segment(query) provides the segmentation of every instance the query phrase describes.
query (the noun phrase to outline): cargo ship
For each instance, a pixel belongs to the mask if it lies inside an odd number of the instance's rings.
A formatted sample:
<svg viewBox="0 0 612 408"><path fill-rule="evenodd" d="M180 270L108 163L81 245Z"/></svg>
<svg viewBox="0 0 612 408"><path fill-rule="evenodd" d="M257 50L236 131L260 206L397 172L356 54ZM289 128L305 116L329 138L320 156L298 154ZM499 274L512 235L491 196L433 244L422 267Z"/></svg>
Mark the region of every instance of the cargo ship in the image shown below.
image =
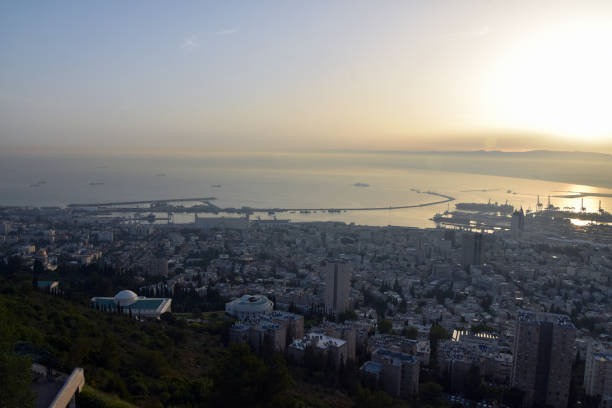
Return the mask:
<svg viewBox="0 0 612 408"><path fill-rule="evenodd" d="M471 211L489 213L511 214L514 210L514 207L506 202L505 204L498 204L497 202L491 203L490 199L488 203L458 203L455 205L457 210L466 211Z"/></svg>

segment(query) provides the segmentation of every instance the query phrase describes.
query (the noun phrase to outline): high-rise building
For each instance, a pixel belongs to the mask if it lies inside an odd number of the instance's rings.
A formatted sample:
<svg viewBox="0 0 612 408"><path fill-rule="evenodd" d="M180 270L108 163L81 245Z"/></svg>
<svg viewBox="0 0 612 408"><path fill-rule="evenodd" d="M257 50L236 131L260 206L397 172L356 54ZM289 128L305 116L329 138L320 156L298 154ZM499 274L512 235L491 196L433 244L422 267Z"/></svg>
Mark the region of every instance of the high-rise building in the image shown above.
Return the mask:
<svg viewBox="0 0 612 408"><path fill-rule="evenodd" d="M597 396L602 398L602 407L606 401L612 400L612 344L598 343L591 341L587 349L585 370L584 377L584 385L585 393L590 396Z"/></svg>
<svg viewBox="0 0 612 408"><path fill-rule="evenodd" d="M567 315L534 312L521 310L518 314L516 323L511 381L512 386L524 392L523 407L542 406L546 405L556 408L567 408L572 366L574 358L574 345L576 333L576 328Z"/></svg>
<svg viewBox="0 0 612 408"><path fill-rule="evenodd" d="M467 232L463 234L463 264L466 268L470 265L482 265L482 247L483 235L480 233Z"/></svg>
<svg viewBox="0 0 612 408"><path fill-rule="evenodd" d="M521 206L521 210L517 210L512 214L511 225L511 231L513 239L518 240L524 230L525 220L525 215Z"/></svg>
<svg viewBox="0 0 612 408"><path fill-rule="evenodd" d="M326 275L325 298L325 305L326 311L336 314L339 314L347 310L349 303L350 284L351 274L351 266L349 262L343 259L339 259L328 262L325 267Z"/></svg>
<svg viewBox="0 0 612 408"><path fill-rule="evenodd" d="M419 387L420 362L415 356L383 348L379 348L372 353L372 360L365 363L361 369L367 376L374 377L376 382L380 385L383 390L394 397L409 398L418 393Z"/></svg>

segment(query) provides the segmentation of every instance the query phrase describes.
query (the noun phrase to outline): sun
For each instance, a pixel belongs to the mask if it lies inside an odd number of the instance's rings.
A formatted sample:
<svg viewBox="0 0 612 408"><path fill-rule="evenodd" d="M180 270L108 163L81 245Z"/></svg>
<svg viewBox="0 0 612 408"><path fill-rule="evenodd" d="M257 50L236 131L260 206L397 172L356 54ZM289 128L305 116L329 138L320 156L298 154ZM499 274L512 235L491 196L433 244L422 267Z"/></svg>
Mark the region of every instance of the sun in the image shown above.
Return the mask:
<svg viewBox="0 0 612 408"><path fill-rule="evenodd" d="M506 127L552 134L572 139L578 138L585 141L601 141L612 138L612 29L610 25L584 24L560 25L539 31L522 40L500 59L492 71L488 88L488 100L498 121Z"/></svg>

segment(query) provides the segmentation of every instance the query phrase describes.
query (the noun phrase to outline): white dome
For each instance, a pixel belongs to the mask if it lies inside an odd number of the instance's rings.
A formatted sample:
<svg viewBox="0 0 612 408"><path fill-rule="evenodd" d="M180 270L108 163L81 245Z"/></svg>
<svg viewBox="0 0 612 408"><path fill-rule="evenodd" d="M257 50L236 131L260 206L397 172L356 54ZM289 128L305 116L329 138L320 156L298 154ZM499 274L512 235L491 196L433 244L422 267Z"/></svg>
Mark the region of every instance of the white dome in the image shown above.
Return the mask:
<svg viewBox="0 0 612 408"><path fill-rule="evenodd" d="M138 298L138 296L133 292L129 290L123 290L119 292L114 296L114 301L116 305L123 306L128 306L136 302Z"/></svg>

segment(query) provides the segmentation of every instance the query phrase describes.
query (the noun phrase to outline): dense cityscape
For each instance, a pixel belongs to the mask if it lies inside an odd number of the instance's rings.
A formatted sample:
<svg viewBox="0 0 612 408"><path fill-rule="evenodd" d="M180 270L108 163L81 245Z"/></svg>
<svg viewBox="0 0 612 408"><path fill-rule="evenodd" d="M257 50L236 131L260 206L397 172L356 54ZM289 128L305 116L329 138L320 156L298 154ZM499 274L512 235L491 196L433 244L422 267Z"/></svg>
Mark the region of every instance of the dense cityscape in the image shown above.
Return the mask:
<svg viewBox="0 0 612 408"><path fill-rule="evenodd" d="M612 1L370 0L298 1L132 0L1 0L0 5L0 408L612 408Z"/></svg>
<svg viewBox="0 0 612 408"><path fill-rule="evenodd" d="M17 282L36 288L37 295L83 303L100 318L105 314L123 314L139 325L155 319L185 328L215 325L222 349L245 343L252 354L265 360L275 356L282 359L294 381L341 389L343 397L357 406L406 404L521 407L544 406L563 408L570 406L609 407L612 400L612 350L610 346L612 253L608 241L609 225L591 225L588 237L576 226L577 238L568 237L568 223L546 221L546 210L526 216L522 209L495 216L509 225L486 233L463 228L370 227L336 222L292 222L288 220L251 220L247 218L201 217L191 224L128 222L119 217L102 217L80 209L54 207L36 208L6 207L0 210L0 262L5 293L15 293L5 288ZM44 359L62 348L47 335L38 341L17 332L13 348L34 358L34 367L74 370L67 381L78 382L71 395L85 383L99 384L100 391L120 396L138 405L149 406L148 393L132 386L120 368L114 381L105 381L88 356ZM199 406L195 400L179 405L171 394L158 401L168 406ZM97 396L90 390L75 397L90 404ZM81 368L66 366L69 360L85 366L85 374ZM337 387L337 381L352 377L352 383ZM60 380L44 375L52 385ZM5 309L4 319L10 319L11 311ZM75 351L67 344L68 356Z"/></svg>

